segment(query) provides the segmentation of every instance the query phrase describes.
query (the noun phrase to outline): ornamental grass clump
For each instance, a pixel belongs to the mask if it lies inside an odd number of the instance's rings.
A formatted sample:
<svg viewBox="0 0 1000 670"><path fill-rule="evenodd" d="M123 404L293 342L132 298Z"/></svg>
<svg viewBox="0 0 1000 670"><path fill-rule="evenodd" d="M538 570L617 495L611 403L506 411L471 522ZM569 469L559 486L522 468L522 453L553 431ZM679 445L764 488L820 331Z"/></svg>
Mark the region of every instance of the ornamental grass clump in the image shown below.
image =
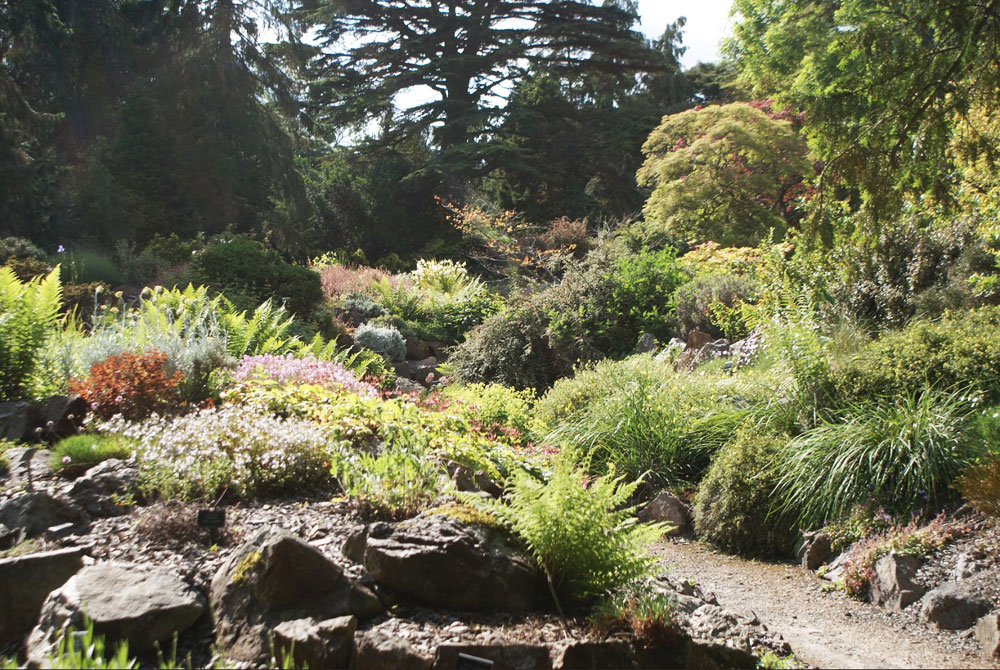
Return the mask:
<svg viewBox="0 0 1000 670"><path fill-rule="evenodd" d="M907 395L894 401L887 400L878 404L854 406L846 418L836 422L825 422L788 443L779 455L781 476L775 490L785 510L796 516L801 528L813 528L848 514L854 506L862 504L882 505L892 513L908 512L941 502L950 496L950 488L959 472L984 451L982 443L968 438L967 431L975 409L972 400L958 391L946 392L929 389L917 395Z"/></svg>
<svg viewBox="0 0 1000 670"><path fill-rule="evenodd" d="M641 481L625 482L624 477L610 474L591 480L586 463L580 467L568 456L563 455L554 460L551 478L545 483L523 473L513 479L503 500L485 500L475 495L462 495L463 501L481 508L497 517L524 541L547 576L554 591L578 602L634 584L650 576L657 560L648 551L648 547L660 537L664 529L661 524L641 524L635 519L633 506L628 503Z"/></svg>
<svg viewBox="0 0 1000 670"><path fill-rule="evenodd" d="M118 416L96 427L103 434L115 434L138 441L137 457L142 485L146 492L166 498L190 499L216 497L226 492L241 496L263 495L319 486L329 481L331 454L328 430L311 422L293 418L281 418L247 407L234 405L215 409L207 409L175 418L153 417L140 423L131 423Z"/></svg>
<svg viewBox="0 0 1000 670"><path fill-rule="evenodd" d="M262 377L271 379L281 384L309 384L347 391L365 397L374 397L378 395L378 390L370 384L358 380L354 374L338 363L327 361L322 361L312 357L296 358L289 354L283 355L271 355L249 356L241 360L234 374L235 380L244 381Z"/></svg>

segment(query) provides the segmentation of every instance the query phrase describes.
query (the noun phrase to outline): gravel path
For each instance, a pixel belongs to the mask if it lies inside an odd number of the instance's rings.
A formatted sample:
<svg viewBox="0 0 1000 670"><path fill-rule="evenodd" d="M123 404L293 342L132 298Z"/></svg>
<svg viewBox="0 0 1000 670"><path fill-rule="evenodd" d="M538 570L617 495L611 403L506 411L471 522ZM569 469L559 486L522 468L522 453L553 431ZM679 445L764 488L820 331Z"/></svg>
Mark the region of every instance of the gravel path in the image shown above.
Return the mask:
<svg viewBox="0 0 1000 670"><path fill-rule="evenodd" d="M714 592L721 606L744 616L756 615L772 632L782 635L802 662L822 668L995 668L996 664L969 651L971 646L964 633L938 632L902 619L895 619L877 607L852 600L841 594L822 593L819 589L825 582L798 566L750 561L722 554L698 543L667 540L656 546L657 553L672 576L694 580L703 590Z"/></svg>

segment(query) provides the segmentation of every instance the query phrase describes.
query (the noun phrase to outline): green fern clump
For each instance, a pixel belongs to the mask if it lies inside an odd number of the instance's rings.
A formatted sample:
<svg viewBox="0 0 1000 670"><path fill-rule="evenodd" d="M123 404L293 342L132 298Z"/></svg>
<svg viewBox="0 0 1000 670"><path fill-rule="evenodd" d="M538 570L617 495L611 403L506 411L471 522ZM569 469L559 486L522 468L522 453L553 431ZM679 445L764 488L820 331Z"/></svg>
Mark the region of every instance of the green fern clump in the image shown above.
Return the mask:
<svg viewBox="0 0 1000 670"><path fill-rule="evenodd" d="M21 398L32 394L31 377L38 364L39 358L47 342L57 330L58 315L61 304L61 285L58 267L45 277L40 277L23 284L9 268L0 268L0 401L7 401Z"/></svg>
<svg viewBox="0 0 1000 670"><path fill-rule="evenodd" d="M635 518L633 507L627 504L641 481L626 482L612 473L595 479L589 479L586 466L579 466L565 454L555 460L551 479L545 484L523 473L513 480L505 501L492 500L484 501L476 496L463 496L466 502L490 512L522 538L558 592L576 600L599 596L637 582L649 576L656 562L647 550L663 533L661 524L639 524Z"/></svg>

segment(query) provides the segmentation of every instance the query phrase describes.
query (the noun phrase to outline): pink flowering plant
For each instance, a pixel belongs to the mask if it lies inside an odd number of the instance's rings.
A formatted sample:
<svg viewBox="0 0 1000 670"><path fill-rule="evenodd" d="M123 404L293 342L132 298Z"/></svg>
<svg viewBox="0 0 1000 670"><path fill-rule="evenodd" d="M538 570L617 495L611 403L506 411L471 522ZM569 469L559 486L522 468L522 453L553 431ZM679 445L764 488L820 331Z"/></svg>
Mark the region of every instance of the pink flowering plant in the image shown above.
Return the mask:
<svg viewBox="0 0 1000 670"><path fill-rule="evenodd" d="M352 372L335 362L323 361L312 357L296 358L290 354L283 355L264 355L243 357L233 375L238 382L252 382L268 379L281 384L306 384L319 386L334 390L346 391L364 397L376 397L379 391L371 384L358 380Z"/></svg>

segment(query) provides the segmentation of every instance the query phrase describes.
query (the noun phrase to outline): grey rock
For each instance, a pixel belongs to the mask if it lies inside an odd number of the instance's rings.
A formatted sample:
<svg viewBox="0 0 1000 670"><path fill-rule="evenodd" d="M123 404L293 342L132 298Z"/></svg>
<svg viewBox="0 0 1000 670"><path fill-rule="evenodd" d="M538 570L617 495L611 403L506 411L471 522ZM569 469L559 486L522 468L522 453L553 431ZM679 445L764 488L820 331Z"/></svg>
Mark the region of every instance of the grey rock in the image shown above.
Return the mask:
<svg viewBox="0 0 1000 670"><path fill-rule="evenodd" d="M829 534L821 532L808 532L803 534L804 541L799 555L803 567L810 571L816 570L828 560L832 554L832 547L831 538Z"/></svg>
<svg viewBox="0 0 1000 670"><path fill-rule="evenodd" d="M24 401L0 403L0 439L18 442L34 442L41 438L41 428L45 420L44 412L37 404Z"/></svg>
<svg viewBox="0 0 1000 670"><path fill-rule="evenodd" d="M643 333L639 340L635 349L635 354L641 354L650 353L656 350L657 344L655 336L649 333Z"/></svg>
<svg viewBox="0 0 1000 670"><path fill-rule="evenodd" d="M920 560L916 557L899 555L893 552L879 560L875 566L875 574L871 584L871 594L873 602L894 611L900 611L919 599L924 593L924 589L913 580L921 564Z"/></svg>
<svg viewBox="0 0 1000 670"><path fill-rule="evenodd" d="M632 649L630 645L622 641L605 641L603 642L572 642L559 655L553 665L556 670L579 670L583 669L598 670L613 670L632 667Z"/></svg>
<svg viewBox="0 0 1000 670"><path fill-rule="evenodd" d="M276 650L279 654L290 651L296 667L306 667L320 669L348 668L354 648L354 637L357 626L357 618L349 615L318 622L310 618L292 620L280 623L273 631Z"/></svg>
<svg viewBox="0 0 1000 670"><path fill-rule="evenodd" d="M535 562L526 552L512 544L501 529L473 524L467 524L447 516L436 515L412 519L394 526L389 531L376 534L370 528L364 558L364 566L380 586L400 595L411 598L423 605L460 610L485 610L518 611L529 609L534 603L539 574Z"/></svg>
<svg viewBox="0 0 1000 670"><path fill-rule="evenodd" d="M57 641L61 630L69 626L82 631L85 615L92 623L96 634L103 635L108 643L127 641L131 653L141 654L151 650L156 642L164 641L192 626L205 610L203 596L167 570L131 564L104 563L85 567L46 599L37 625L28 639L28 659L41 663Z"/></svg>
<svg viewBox="0 0 1000 670"><path fill-rule="evenodd" d="M45 419L44 432L46 439L53 441L78 434L85 418L89 411L89 407L84 399L77 396L54 396L47 399L42 410Z"/></svg>
<svg viewBox="0 0 1000 670"><path fill-rule="evenodd" d="M469 656L492 662L492 667L510 670L551 670L553 666L548 648L544 646L520 644L466 645L449 645L440 645L436 650L433 667L436 670L455 670L470 666L460 655Z"/></svg>
<svg viewBox="0 0 1000 670"><path fill-rule="evenodd" d="M0 505L0 523L13 530L20 530L25 538L40 537L48 528L66 523L72 523L77 526L83 526L89 522L89 518L83 509L71 501L40 491L35 491L12 499Z"/></svg>
<svg viewBox="0 0 1000 670"><path fill-rule="evenodd" d="M466 466L453 462L448 462L447 469L450 477L459 491L470 492L482 491L488 493L491 497L498 498L502 493L501 487L483 472L479 470L474 471Z"/></svg>
<svg viewBox="0 0 1000 670"><path fill-rule="evenodd" d="M117 459L109 459L91 468L82 476L75 480L66 495L93 517L109 517L128 513L128 508L115 502L115 497L123 498L137 493L138 468L135 464Z"/></svg>
<svg viewBox="0 0 1000 670"><path fill-rule="evenodd" d="M696 351L712 341L711 335L705 333L696 327L689 332L685 345L687 349L691 349Z"/></svg>
<svg viewBox="0 0 1000 670"><path fill-rule="evenodd" d="M395 380L395 390L399 392L408 394L413 393L420 393L426 390L424 386L404 376L397 376ZM407 369L407 375L409 372L407 367Z"/></svg>
<svg viewBox="0 0 1000 670"><path fill-rule="evenodd" d="M283 529L274 526L260 530L230 556L217 572L212 582L211 601L216 620L216 637L218 645L225 649L227 661L266 662L269 656L268 632L282 622L297 619L312 618L319 621L352 614L361 619L366 619L384 611L380 601L370 590L351 581L338 566L314 547Z"/></svg>
<svg viewBox="0 0 1000 670"><path fill-rule="evenodd" d="M962 630L972 627L977 619L990 612L991 602L959 583L949 583L926 593L920 615L921 621L932 624L943 629Z"/></svg>
<svg viewBox="0 0 1000 670"><path fill-rule="evenodd" d="M666 536L680 536L689 530L691 522L691 516L687 507L679 498L664 490L659 493L645 508L638 513L639 520L645 522L660 522L668 524L671 528L667 529Z"/></svg>
<svg viewBox="0 0 1000 670"><path fill-rule="evenodd" d="M46 449L34 447L19 447L6 450L5 455L10 462L9 476L12 484L21 485L28 483L30 466L30 476L33 481L51 477L54 473L50 464L51 452Z"/></svg>
<svg viewBox="0 0 1000 670"><path fill-rule="evenodd" d="M355 654L351 666L357 670L381 670L389 668L396 670L431 670L433 659L419 652L406 641L400 638L390 636L377 630L371 630L355 637Z"/></svg>
<svg viewBox="0 0 1000 670"><path fill-rule="evenodd" d="M448 360L448 354L450 347L438 341L431 341L429 344L431 351L430 355L442 362Z"/></svg>
<svg viewBox="0 0 1000 670"><path fill-rule="evenodd" d="M59 588L83 567L83 552L79 547L38 553L0 560L0 602L17 605L0 607L0 644L5 644L26 636L38 620L42 606L50 592Z"/></svg>
<svg viewBox="0 0 1000 670"><path fill-rule="evenodd" d="M418 360L425 359L432 356L432 351L429 343L418 338L411 337L406 339L406 356L407 360Z"/></svg>
<svg viewBox="0 0 1000 670"><path fill-rule="evenodd" d="M981 618L976 622L975 632L977 640L984 654L989 658L1000 658L1000 614L996 613L992 613Z"/></svg>
<svg viewBox="0 0 1000 670"><path fill-rule="evenodd" d="M953 580L960 581L970 578L982 570L987 566L977 560L975 556L968 552L963 552L959 557L953 570L950 575Z"/></svg>

